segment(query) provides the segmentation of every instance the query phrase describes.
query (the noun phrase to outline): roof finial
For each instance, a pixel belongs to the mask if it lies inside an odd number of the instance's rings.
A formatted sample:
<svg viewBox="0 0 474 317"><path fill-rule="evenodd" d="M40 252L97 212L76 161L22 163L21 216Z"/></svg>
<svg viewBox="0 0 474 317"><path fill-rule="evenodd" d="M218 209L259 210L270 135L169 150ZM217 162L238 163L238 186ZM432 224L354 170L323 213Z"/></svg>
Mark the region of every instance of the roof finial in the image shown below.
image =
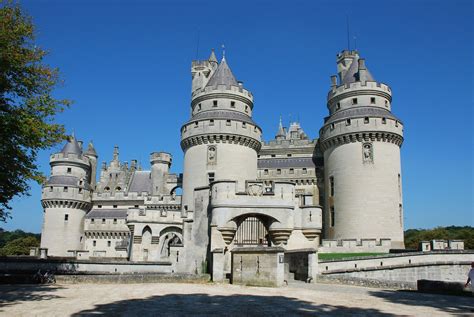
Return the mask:
<svg viewBox="0 0 474 317"><path fill-rule="evenodd" d="M75 133L74 129L72 130L71 139L75 139Z"/></svg>
<svg viewBox="0 0 474 317"><path fill-rule="evenodd" d="M222 60L225 60L225 46L223 43L221 47L222 47L222 57L223 55Z"/></svg>

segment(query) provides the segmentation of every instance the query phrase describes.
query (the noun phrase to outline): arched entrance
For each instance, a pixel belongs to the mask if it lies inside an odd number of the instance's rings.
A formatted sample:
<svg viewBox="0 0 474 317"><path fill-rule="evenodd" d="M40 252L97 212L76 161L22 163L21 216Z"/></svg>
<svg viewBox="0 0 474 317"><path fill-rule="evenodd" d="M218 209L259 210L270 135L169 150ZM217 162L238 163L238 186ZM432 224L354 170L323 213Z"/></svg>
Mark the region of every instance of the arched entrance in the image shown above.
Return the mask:
<svg viewBox="0 0 474 317"><path fill-rule="evenodd" d="M238 222L238 227L233 241L236 246L271 246L270 238L268 232L268 228L269 222L267 218L259 215L251 215L244 217L240 218Z"/></svg>

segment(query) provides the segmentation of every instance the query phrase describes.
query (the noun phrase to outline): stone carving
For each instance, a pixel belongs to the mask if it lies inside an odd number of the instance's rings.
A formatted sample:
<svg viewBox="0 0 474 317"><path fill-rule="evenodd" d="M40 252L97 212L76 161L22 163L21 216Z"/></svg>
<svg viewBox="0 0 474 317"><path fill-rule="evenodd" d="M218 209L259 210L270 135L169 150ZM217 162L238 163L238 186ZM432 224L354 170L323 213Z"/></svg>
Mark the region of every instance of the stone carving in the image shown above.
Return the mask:
<svg viewBox="0 0 474 317"><path fill-rule="evenodd" d="M362 147L363 149L363 162L366 163L373 163L373 145L370 143L363 143Z"/></svg>
<svg viewBox="0 0 474 317"><path fill-rule="evenodd" d="M215 164L216 162L216 154L217 156L216 146L209 146L208 149L207 158L208 164Z"/></svg>
<svg viewBox="0 0 474 317"><path fill-rule="evenodd" d="M258 183L251 183L253 184L249 184L247 190L248 195L253 196L262 196L263 194L263 185Z"/></svg>

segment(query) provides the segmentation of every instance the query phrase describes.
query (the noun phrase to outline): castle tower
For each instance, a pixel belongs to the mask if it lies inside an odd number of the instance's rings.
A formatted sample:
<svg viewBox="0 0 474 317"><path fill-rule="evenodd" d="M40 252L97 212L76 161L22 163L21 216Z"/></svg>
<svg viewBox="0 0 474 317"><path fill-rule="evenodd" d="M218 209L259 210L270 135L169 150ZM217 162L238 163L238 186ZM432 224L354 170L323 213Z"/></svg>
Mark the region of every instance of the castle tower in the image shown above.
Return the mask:
<svg viewBox="0 0 474 317"><path fill-rule="evenodd" d="M172 160L171 154L164 152L153 152L150 156L151 171L152 185L152 194L155 195L160 195L160 196L168 194L166 185L167 177Z"/></svg>
<svg viewBox="0 0 474 317"><path fill-rule="evenodd" d="M257 176L257 152L260 148L261 130L252 119L253 101L253 96L248 90L244 89L242 83L237 82L224 57L217 68L212 74L205 86L192 92L191 108L192 118L181 127L181 146L184 152L183 197L183 210L194 211L193 193L196 188L207 186L214 180L226 179L237 180L242 191L245 185L245 180L255 180ZM193 68L204 63L212 64L212 62L193 61Z"/></svg>
<svg viewBox="0 0 474 317"><path fill-rule="evenodd" d="M400 150L403 139L403 126L399 119L391 113L392 96L390 87L374 80L365 64L365 60L360 58L357 51L344 51L337 55L338 76L331 76L332 87L328 94L327 105L330 113L320 131L320 144L324 154L325 186L325 203L324 226L326 239L372 239L389 238L392 242L392 248L404 248Z"/></svg>
<svg viewBox="0 0 474 317"><path fill-rule="evenodd" d="M84 217L91 207L91 187L89 182L91 175L91 163L89 157L83 155L80 143L72 136L65 145L61 152L54 154L50 157L51 175L43 187L42 192L42 205L44 209L44 217L41 240L41 248L48 248L48 254L52 256L65 256L72 255L70 251L79 250L83 250L84 234ZM95 154L95 162L97 158L97 154Z"/></svg>

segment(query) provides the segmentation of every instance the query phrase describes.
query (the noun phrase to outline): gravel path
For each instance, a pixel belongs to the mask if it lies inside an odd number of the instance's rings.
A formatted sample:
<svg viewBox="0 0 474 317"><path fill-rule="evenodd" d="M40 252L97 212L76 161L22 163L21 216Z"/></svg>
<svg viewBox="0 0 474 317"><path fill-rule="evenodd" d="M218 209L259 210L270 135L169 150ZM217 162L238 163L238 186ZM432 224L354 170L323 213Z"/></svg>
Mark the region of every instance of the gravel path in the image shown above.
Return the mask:
<svg viewBox="0 0 474 317"><path fill-rule="evenodd" d="M231 285L193 284L66 284L53 286L31 285L0 285L0 316L73 316L94 315L127 316L204 316L208 315L229 316L290 316L294 315L341 316L388 316L399 315L440 316L451 315L474 316L474 298L423 294L349 286L322 284L292 284L287 287L275 288L246 287Z"/></svg>

